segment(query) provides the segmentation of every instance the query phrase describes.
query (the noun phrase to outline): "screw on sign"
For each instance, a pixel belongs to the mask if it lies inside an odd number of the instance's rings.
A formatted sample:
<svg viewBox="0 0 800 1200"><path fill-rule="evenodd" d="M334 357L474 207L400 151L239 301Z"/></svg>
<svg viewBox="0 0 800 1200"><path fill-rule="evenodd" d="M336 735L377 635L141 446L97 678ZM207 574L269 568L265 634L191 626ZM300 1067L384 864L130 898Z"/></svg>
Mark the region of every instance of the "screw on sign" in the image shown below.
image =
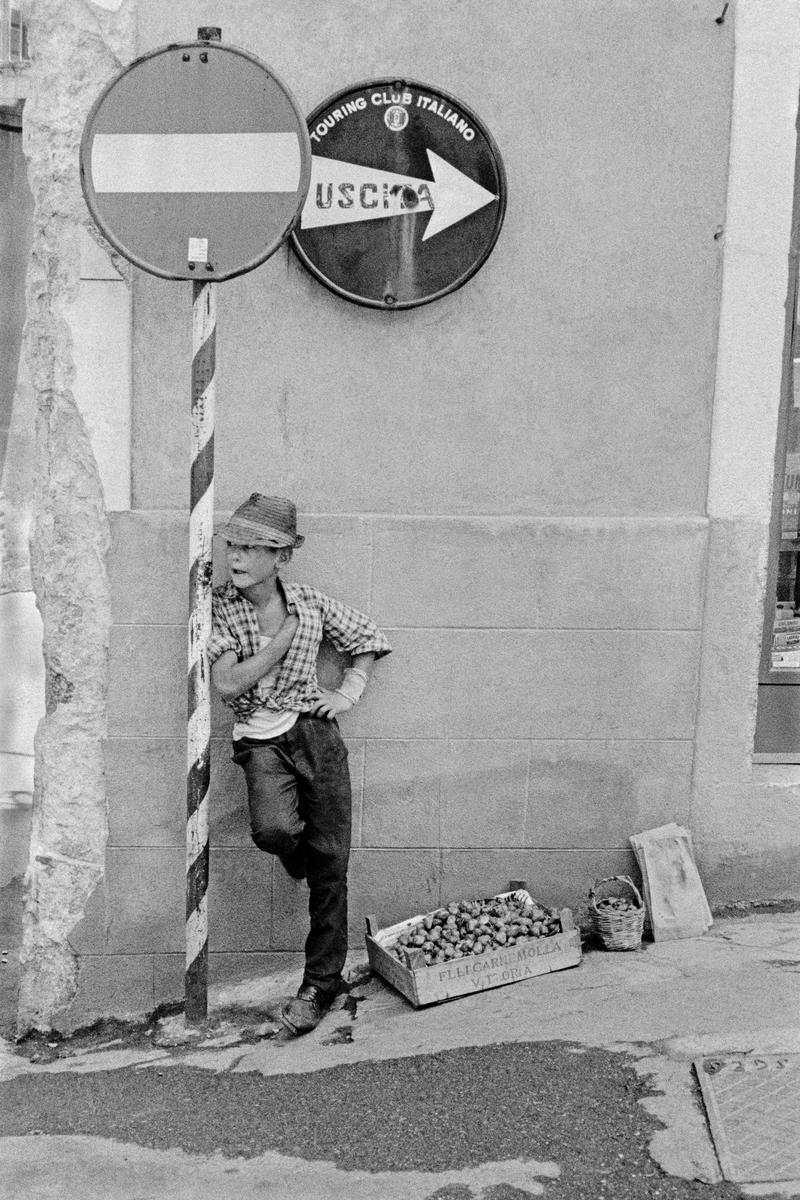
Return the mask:
<svg viewBox="0 0 800 1200"><path fill-rule="evenodd" d="M321 282L348 300L379 308L406 308L436 300L464 284L485 263L500 233L506 205L505 174L498 148L477 115L463 103L438 90L415 82L380 80L343 90L321 104L308 119L313 158L310 188L301 219L291 238L300 260Z"/></svg>
<svg viewBox="0 0 800 1200"><path fill-rule="evenodd" d="M174 280L193 280L193 343L191 393L190 557L187 755L186 1018L197 1022L207 1015L208 790L210 774L210 681L206 647L211 627L216 319L215 283L258 267L285 241L299 216L308 189L311 154L305 120L292 95L268 67L248 52L219 44L219 29L201 28L196 42L166 46L139 58L108 84L95 102L86 121L80 148L81 181L87 205L102 234L125 258L151 274Z"/></svg>

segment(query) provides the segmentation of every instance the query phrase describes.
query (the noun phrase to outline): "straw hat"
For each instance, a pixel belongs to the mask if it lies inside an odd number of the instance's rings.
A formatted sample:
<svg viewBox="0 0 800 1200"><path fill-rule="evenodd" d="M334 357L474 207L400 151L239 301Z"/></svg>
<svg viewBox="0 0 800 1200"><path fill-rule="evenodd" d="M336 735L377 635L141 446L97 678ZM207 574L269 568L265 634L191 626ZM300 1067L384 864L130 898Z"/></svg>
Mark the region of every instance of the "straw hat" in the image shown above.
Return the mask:
<svg viewBox="0 0 800 1200"><path fill-rule="evenodd" d="M288 547L297 548L303 544L305 538L296 531L296 505L286 498L253 493L248 500L236 509L227 523L216 531L218 535L235 544L268 546L276 548Z"/></svg>

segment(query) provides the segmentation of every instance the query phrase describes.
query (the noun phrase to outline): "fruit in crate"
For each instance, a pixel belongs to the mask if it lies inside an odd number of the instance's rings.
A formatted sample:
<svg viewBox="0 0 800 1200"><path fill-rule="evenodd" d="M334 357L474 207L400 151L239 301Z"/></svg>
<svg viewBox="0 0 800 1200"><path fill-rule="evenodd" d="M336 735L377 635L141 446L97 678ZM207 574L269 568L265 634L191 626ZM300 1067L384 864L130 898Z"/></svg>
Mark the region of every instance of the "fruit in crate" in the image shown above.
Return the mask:
<svg viewBox="0 0 800 1200"><path fill-rule="evenodd" d="M453 902L417 920L402 932L389 949L401 961L405 961L407 953L417 950L422 952L427 967L469 955L480 955L492 950L508 948L525 939L547 937L561 932L561 924L558 912L539 903L524 893L512 893L506 896L496 896L489 899Z"/></svg>

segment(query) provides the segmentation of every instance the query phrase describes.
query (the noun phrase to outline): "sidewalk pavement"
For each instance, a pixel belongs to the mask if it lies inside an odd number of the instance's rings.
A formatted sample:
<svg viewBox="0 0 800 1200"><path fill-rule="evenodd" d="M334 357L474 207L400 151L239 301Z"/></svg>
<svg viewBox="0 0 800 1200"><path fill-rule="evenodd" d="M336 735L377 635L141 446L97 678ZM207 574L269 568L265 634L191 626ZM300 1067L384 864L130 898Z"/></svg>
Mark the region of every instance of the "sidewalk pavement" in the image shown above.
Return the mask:
<svg viewBox="0 0 800 1200"><path fill-rule="evenodd" d="M718 919L704 937L655 944L646 941L640 951L615 953L587 947L580 966L417 1010L367 969L365 954L353 955L348 967L355 985L350 997L342 997L314 1032L298 1040L277 1033L278 1004L297 987L300 965L267 979L251 980L210 993L210 1019L202 1030L187 1028L181 1016L167 1017L147 1029L98 1042L86 1037L41 1048L32 1062L30 1049L0 1046L0 1111L5 1082L55 1075L91 1076L100 1084L114 1071L151 1071L162 1078L170 1067L196 1068L226 1078L249 1072L268 1077L304 1075L350 1064L383 1063L471 1047L491 1047L506 1043L563 1043L629 1055L657 1093L641 1101L664 1125L651 1139L648 1153L668 1175L714 1184L722 1178L692 1073L693 1058L727 1052L800 1053L800 912ZM18 1133L0 1140L6 1183L0 1183L1 1200L43 1200L47 1197L128 1200L163 1196L246 1200L267 1195L286 1200L376 1200L515 1195L548 1194L540 1179L558 1177L559 1163L504 1162L469 1166L460 1171L347 1172L302 1150L293 1156L269 1151L241 1162L215 1154L214 1130L209 1132L208 1154L190 1154L175 1148L155 1149L102 1136L54 1136L43 1131L33 1140ZM742 1187L747 1195L800 1195L800 1181Z"/></svg>

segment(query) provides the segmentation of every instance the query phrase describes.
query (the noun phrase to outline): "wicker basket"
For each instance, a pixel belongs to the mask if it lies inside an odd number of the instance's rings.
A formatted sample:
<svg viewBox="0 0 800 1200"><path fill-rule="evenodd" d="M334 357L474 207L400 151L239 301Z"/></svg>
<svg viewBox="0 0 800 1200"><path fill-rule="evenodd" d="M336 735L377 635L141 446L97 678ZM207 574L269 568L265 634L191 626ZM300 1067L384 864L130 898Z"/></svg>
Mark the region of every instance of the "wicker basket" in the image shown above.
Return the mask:
<svg viewBox="0 0 800 1200"><path fill-rule="evenodd" d="M645 907L640 893L631 879L626 876L614 876L596 882L589 892L589 900L594 926L597 933L607 950L635 950L640 948L645 914ZM621 910L610 905L602 905L603 900L623 899L631 900L631 895L625 894L628 889L632 892L636 907ZM598 891L606 885L617 885L615 890L609 889L604 896L598 896Z"/></svg>

